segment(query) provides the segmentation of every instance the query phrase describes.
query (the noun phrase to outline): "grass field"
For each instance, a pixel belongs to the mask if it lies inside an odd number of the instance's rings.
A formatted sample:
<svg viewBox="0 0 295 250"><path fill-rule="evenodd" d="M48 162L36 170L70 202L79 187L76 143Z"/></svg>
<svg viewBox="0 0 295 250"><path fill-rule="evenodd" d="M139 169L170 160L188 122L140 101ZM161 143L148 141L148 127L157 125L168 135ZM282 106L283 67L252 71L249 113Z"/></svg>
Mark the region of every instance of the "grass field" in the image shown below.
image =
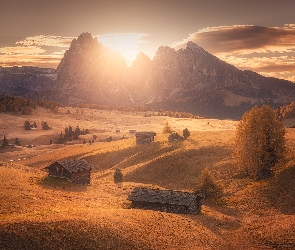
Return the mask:
<svg viewBox="0 0 295 250"><path fill-rule="evenodd" d="M287 129L286 137L289 150L286 165L276 169L274 176L266 180L257 182L247 178L234 166L231 153L236 121L205 119L184 119L158 116L144 117L142 113L115 112L85 109L82 115L73 109L69 115L64 108L55 114L38 107L31 116L14 116L7 114L0 114L0 136L5 134L11 144L17 136L23 145L34 144L34 148L20 147L12 149L0 149L0 249L295 249L295 166L294 142L295 131ZM195 191L199 185L200 175L205 168L222 191L221 198L217 200L204 200L201 213L196 215L173 214L149 210L129 209L130 204L126 199L133 188L137 186L145 186L187 191ZM43 168L53 161L73 157L84 158L94 166L91 176L91 184L87 186L80 185L47 176ZM80 136L79 140L63 145L55 144L49 145L49 139L56 140L62 130L69 125L91 130L89 134ZM176 132L182 133L183 128L188 128L191 133L190 138L183 142L169 143L166 135L162 134L163 125L168 121ZM155 143L136 146L134 135L128 132L132 129L138 131L156 131ZM23 126L25 120L36 121L39 126L42 121L46 121L53 129L45 131L38 126L36 130L24 131ZM118 166L124 174L124 183L121 189L113 181L113 173ZM91 140L94 134L98 139L90 145L82 143L83 139ZM114 142L103 142L108 136L113 136Z"/></svg>

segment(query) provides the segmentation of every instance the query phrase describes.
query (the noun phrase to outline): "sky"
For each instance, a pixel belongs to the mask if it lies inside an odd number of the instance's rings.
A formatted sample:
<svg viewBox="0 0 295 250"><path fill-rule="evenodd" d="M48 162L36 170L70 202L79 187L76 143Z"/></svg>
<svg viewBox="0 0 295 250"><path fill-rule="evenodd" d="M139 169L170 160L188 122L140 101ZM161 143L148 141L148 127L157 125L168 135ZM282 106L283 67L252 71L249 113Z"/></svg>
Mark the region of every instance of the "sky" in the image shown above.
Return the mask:
<svg viewBox="0 0 295 250"><path fill-rule="evenodd" d="M129 66L140 51L152 58L160 46L165 45L178 49L185 48L188 41L192 41L202 47L210 53L242 70L251 70L265 76L271 76L289 80L295 82L295 0L149 0L0 0L0 66L16 66L57 67L64 53L69 47L72 40L84 32L89 32L103 44L120 52L125 58Z"/></svg>

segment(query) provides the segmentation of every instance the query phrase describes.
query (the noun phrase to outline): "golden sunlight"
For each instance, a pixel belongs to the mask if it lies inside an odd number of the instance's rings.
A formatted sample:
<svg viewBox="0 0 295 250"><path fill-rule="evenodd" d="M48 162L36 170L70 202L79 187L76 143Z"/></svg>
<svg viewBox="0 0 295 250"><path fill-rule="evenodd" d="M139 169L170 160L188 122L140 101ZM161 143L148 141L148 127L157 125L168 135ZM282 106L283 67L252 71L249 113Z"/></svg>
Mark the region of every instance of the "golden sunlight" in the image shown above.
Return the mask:
<svg viewBox="0 0 295 250"><path fill-rule="evenodd" d="M139 51L138 47L140 44L145 42L142 38L148 35L144 33L112 33L114 34L110 34L98 35L96 36L99 42L103 44L104 46L108 47L117 51L124 57L126 61L128 66L130 66L135 59L137 55L140 51Z"/></svg>

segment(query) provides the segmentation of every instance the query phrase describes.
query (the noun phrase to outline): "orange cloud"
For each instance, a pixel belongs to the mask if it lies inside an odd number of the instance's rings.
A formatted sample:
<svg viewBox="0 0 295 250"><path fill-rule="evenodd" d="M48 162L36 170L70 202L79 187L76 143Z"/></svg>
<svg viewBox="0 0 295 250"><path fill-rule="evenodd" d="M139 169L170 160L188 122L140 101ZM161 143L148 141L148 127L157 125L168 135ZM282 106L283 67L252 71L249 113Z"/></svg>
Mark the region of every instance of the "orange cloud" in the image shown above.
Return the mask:
<svg viewBox="0 0 295 250"><path fill-rule="evenodd" d="M240 25L228 26L210 27L202 29L190 35L185 39L171 45L177 49L185 47L188 41L192 41L211 53L223 60L241 69L249 69L267 76L274 76L294 81L295 70L294 66L295 60L295 24L287 24L282 27L265 27L250 25Z"/></svg>
<svg viewBox="0 0 295 250"><path fill-rule="evenodd" d="M34 46L32 45L39 46L51 46L56 47L67 48L69 47L71 42L74 38L75 37L70 37L54 36L50 36L40 35L38 36L28 37L23 40L17 41L16 44L20 44L26 46Z"/></svg>
<svg viewBox="0 0 295 250"><path fill-rule="evenodd" d="M12 66L16 65L20 66L24 66L49 67L57 67L65 51L65 49L69 47L71 42L73 38L69 37L54 36L50 36L38 35L40 36L28 37L15 43L18 46L10 47L4 47L0 48L0 65L5 66ZM54 51L52 51L51 47L55 47Z"/></svg>

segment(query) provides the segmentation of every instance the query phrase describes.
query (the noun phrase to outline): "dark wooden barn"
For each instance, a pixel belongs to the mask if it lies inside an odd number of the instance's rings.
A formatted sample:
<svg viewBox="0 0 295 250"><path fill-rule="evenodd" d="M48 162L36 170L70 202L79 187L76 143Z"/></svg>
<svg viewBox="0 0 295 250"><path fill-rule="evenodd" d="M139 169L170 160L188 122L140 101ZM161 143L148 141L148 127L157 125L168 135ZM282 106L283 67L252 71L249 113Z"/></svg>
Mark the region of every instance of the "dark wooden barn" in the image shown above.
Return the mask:
<svg viewBox="0 0 295 250"><path fill-rule="evenodd" d="M82 159L72 159L68 160L58 161L52 163L48 166L46 168L48 171L49 176L59 177L61 178L65 178L72 182L80 184L90 184L90 172L92 168L92 167L86 160Z"/></svg>
<svg viewBox="0 0 295 250"><path fill-rule="evenodd" d="M176 191L170 190L165 190L153 189L142 187L136 187L130 194L127 199L128 200L132 201L132 207L137 208L154 210L168 212L172 213L191 214L196 214L200 212L202 204L201 203L201 196L193 193Z"/></svg>
<svg viewBox="0 0 295 250"><path fill-rule="evenodd" d="M136 144L142 144L149 143L154 141L154 136L155 138L156 134L155 132L137 132L135 133L136 139Z"/></svg>

